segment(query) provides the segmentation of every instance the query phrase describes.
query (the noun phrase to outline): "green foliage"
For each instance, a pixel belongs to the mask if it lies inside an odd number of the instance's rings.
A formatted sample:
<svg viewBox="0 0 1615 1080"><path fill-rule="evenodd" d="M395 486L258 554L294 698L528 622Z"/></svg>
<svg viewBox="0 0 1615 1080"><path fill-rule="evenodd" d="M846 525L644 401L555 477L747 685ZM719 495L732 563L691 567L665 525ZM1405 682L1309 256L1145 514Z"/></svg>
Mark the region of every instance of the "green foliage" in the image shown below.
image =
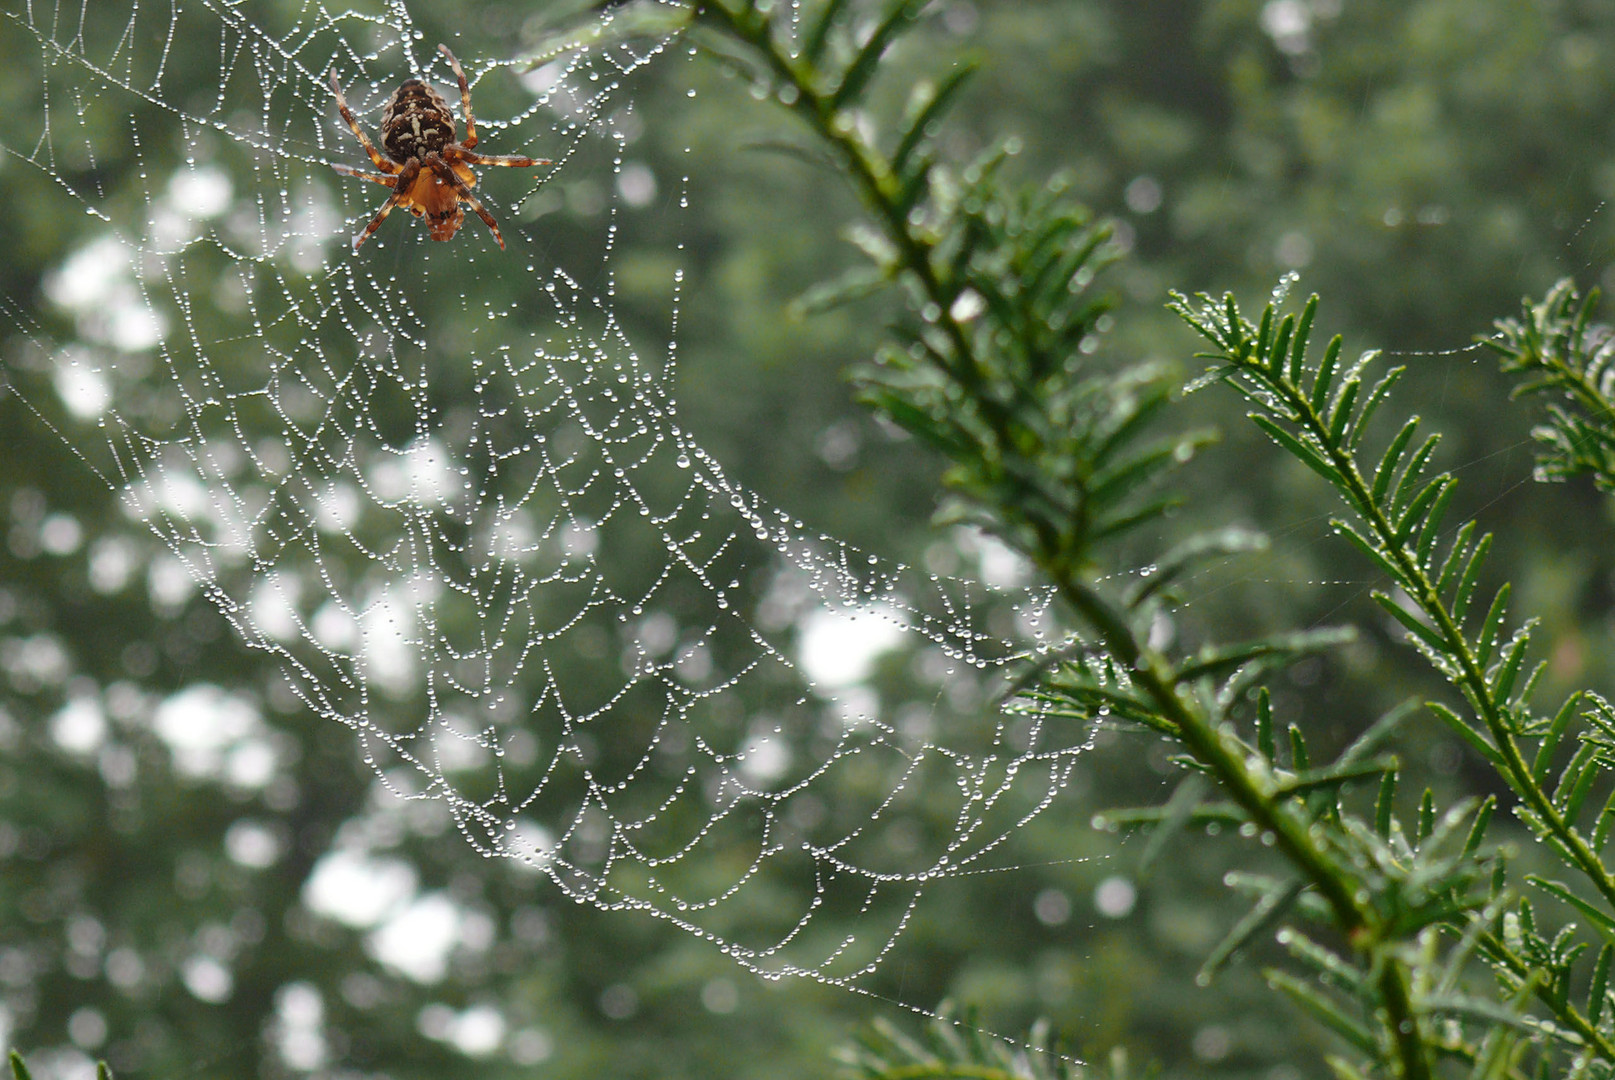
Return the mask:
<svg viewBox="0 0 1615 1080"><path fill-rule="evenodd" d="M859 237L871 265L812 299L816 307L894 282L907 305L872 367L857 373L863 400L950 460L943 479L957 501L942 517L978 523L1028 558L1075 618L1072 639L1026 684L1022 707L1043 717L1108 721L1165 736L1191 775L1163 807L1116 813L1108 820L1153 828L1146 862L1174 830L1226 821L1282 854L1288 872L1230 877L1252 906L1205 959L1201 981L1274 928L1291 963L1266 969L1269 986L1339 1036L1351 1053L1329 1061L1338 1076L1431 1077L1455 1064L1474 1078L1545 1073L1609 1076L1615 1059L1605 1007L1615 930L1615 880L1601 860L1615 798L1592 810L1615 744L1615 712L1596 694L1580 691L1547 715L1533 701L1545 664L1527 662L1536 620L1510 620L1510 584L1484 585L1492 539L1474 519L1449 524L1459 481L1434 465L1440 438L1409 415L1383 440L1375 421L1395 410L1403 367L1377 372L1375 352L1343 364L1341 336L1315 352L1316 295L1294 312L1272 303L1252 322L1232 299L1174 297L1172 309L1210 343L1211 370L1191 388L1222 382L1244 396L1252 424L1329 486L1346 511L1330 524L1389 583L1372 597L1451 692L1424 705L1493 770L1546 859L1572 880L1527 873L1523 886L1575 911L1603 944L1589 964L1590 943L1574 922L1550 922L1508 884L1509 850L1488 840L1496 797L1443 800L1427 787L1410 815L1394 799L1402 764L1383 749L1418 709L1396 708L1329 760L1317 760L1298 724L1280 741L1268 686L1278 670L1349 639L1344 632L1287 633L1175 654L1153 644L1150 627L1174 608L1170 581L1224 553L1261 545L1246 534L1197 534L1131 588L1115 589L1117 540L1165 518L1178 502L1171 475L1209 440L1202 434L1155 434L1174 399L1154 369L1106 370L1091 357L1110 317L1090 287L1106 259L1104 234L1056 183L1027 188L1000 179L1013 144L999 144L955 176L929 153L942 94L913 109L889 139L852 120L880 54L918 5L894 3L856 45L835 49L843 5L828 3L796 44L761 4L702 6L705 24L730 40L724 52L791 106L843 165L871 214L873 233ZM1566 284L1517 322L1501 323L1505 370L1529 373L1524 391L1555 394L1541 475L1555 480L1589 472L1608 488L1615 421L1607 393L1610 347ZM895 1039L861 1076L921 1075L901 1068L943 1068L944 1056ZM1564 763L1561 744L1574 726L1579 744ZM1367 801L1352 790L1365 780L1378 794Z"/></svg>
<svg viewBox="0 0 1615 1080"><path fill-rule="evenodd" d="M32 1080L32 1075L21 1056L15 1050L9 1054L9 1064L11 1069L13 1080ZM113 1073L104 1061L97 1061L96 1066L96 1072L97 1080L112 1080Z"/></svg>
<svg viewBox="0 0 1615 1080"><path fill-rule="evenodd" d="M1469 515L1463 487L1437 465L1456 445L1466 461L1510 419L1503 406L1419 400L1419 376L1310 350L1313 324L1330 316L1366 336L1443 345L1555 270L1566 246L1549 221L1595 201L1610 105L1597 11L1483 2L1355 5L1290 67L1254 27L1254 4L1210 4L1199 21L1128 3L997 5L971 46L988 56L910 78L939 54L917 4L804 4L799 28L752 6L703 6L693 34L804 121L794 146L842 168L870 218L852 237L868 259L800 297L796 311L830 313L805 327L785 321L761 281L790 290L823 273L821 223L840 210L816 182L716 153L704 130L732 141L734 103L719 95L694 139L640 95L649 135L631 151L706 195L680 336L695 426L810 427L835 415L805 356L875 356L857 375L861 396L947 459L948 520L977 522L1025 554L1065 600L1071 633L1025 673L1021 706L1038 717L1142 728L1165 741L1184 776L1165 803L1108 813L1108 824L1151 832L1140 856L1160 882L1223 877L1243 905L1199 951L1163 940L1160 916L1112 969L1168 970L1159 958L1188 952L1218 997L1157 985L1096 1039L1147 1041L1153 1054L1189 1039L1184 1017L1237 1013L1239 960L1256 959L1272 987L1341 1042L1335 1075L1609 1073L1611 906L1601 860L1615 821L1606 798L1615 720L1600 696L1566 692L1533 658L1561 644L1510 607L1546 614L1529 581L1541 547ZM211 1051L257 1053L275 988L301 978L320 982L337 1042L385 1049L343 1065L412 1076L464 1068L413 1034L422 991L382 977L388 1006L352 1007L341 979L373 976L355 936L299 917L297 891L322 841L354 809L350 745L285 723L279 733L300 747L302 801L291 814L223 799L154 768L111 796L113 828L93 811L111 790L35 736L60 700L8 690L6 706L31 733L0 776L7 818L57 850L6 862L0 908L34 972L19 1038L50 1040L92 984L49 958L68 916L99 915L115 941L154 957L245 908L264 913L268 940L235 956L240 1007L150 1010L150 997L100 996L118 1043L138 1028L146 1066ZM1186 521L1182 459L1203 448L1208 394L1179 402L1173 364L1130 366L1116 356L1173 354L1170 333L1146 312L1160 281L1249 289L1289 265L1274 255L1295 234L1320 254L1308 272L1330 303L1246 321L1229 302L1179 309L1212 337L1216 377L1253 401L1253 421L1281 454L1202 453L1192 467L1222 469L1224 498L1269 521L1287 499L1304 518L1314 497L1340 499L1341 555L1383 577L1382 616L1442 680L1410 704L1378 711L1344 690L1327 705L1295 692L1285 669L1348 642L1347 631L1254 633L1233 617L1174 653L1152 633L1193 616L1178 605L1219 558L1286 549L1244 528L1200 527L1156 541ZM838 1007L778 993L734 1027L681 1012L694 971L721 977L721 961L496 884L489 909L542 914L569 950L500 946L527 977L514 991L561 1034L555 1075L817 1075ZM0 553L24 614L6 628L18 640L56 630L74 643L76 674L160 694L197 671L251 691L275 679L218 640L205 604L174 613L87 597L77 562ZM1559 285L1490 343L1547 409L1542 477L1610 477L1605 336L1573 289ZM31 296L85 215L16 157L6 298ZM50 491L52 509L122 524L106 493L63 482L58 442L20 436L4 495L18 536L26 489ZM857 526L879 536L930 492L896 467L837 477L804 513L822 522L839 506L878 507ZM297 838L296 857L256 879L221 859L218 835L247 810ZM1002 1068L1015 1045L906 1043L895 1035L869 1049L875 1069ZM930 1000L983 949L968 925L934 929L903 1000ZM1128 181L1148 174L1165 185L1165 207L1124 216L1136 256L1097 278L1122 247L1078 199L1119 208ZM1595 608L1608 561L1556 517L1548 544L1577 566ZM443 4L421 13L448 33L494 34L507 6ZM1458 780L1424 775L1433 717L1474 753ZM589 1012L605 980L639 987L646 1012L634 1028ZM882 295L905 306L878 350L847 330ZM469 878L454 835L418 854L435 883ZM1023 986L1053 934L1036 927L1004 950ZM616 29L657 39L686 17L650 3ZM662 334L664 312L625 275L624 316ZM1147 773L1147 751L1093 772L1101 796ZM36 147L38 109L17 107L5 119L7 148ZM800 481L803 461L734 449L728 457ZM1030 871L1010 890L972 894L995 918L1024 901ZM786 237L755 224L774 203L807 207ZM1067 821L1042 842L1052 862L1086 842ZM1102 970L1098 932L1074 946L1078 979ZM170 903L173 881L201 867L219 883ZM1263 1015L1255 1037L1285 1052L1294 1027ZM34 66L8 66L17 102L41 92ZM538 223L561 255L576 228L559 212ZM1368 679L1401 693L1399 658L1382 654ZM1293 595L1276 605L1287 626L1317 625ZM1599 639L1589 630L1591 663L1561 678L1599 678ZM458 1005L490 992L469 980L444 994ZM1065 1005L1080 1020L1085 1002L1122 996L1107 986ZM511 304L507 284L487 277L478 295ZM1047 998L1009 993L1009 1008L1048 1009ZM142 985L185 1000L167 974ZM1025 184L1056 157L1067 174ZM1234 843L1181 842L1211 828ZM128 182L102 160L96 184Z"/></svg>
<svg viewBox="0 0 1615 1080"><path fill-rule="evenodd" d="M1520 318L1498 321L1498 337L1486 341L1487 346L1502 355L1503 370L1524 377L1515 395L1547 398L1548 420L1532 432L1544 448L1539 465L1539 478L1558 482L1587 474L1603 491L1615 491L1615 440L1610 436L1615 419L1615 335L1607 324L1590 323L1600 297L1596 288L1583 300L1569 279L1557 283L1540 303L1526 305Z"/></svg>
<svg viewBox="0 0 1615 1080"><path fill-rule="evenodd" d="M946 1004L925 1026L919 1039L912 1038L892 1023L877 1021L858 1037L858 1042L837 1054L850 1076L865 1080L1085 1080L1102 1076L1122 1080L1128 1075L1125 1054L1112 1058L1108 1072L1090 1069L1050 1047L1048 1025L1037 1025L1024 1040L1009 1041L984 1034L971 1015L957 1018Z"/></svg>

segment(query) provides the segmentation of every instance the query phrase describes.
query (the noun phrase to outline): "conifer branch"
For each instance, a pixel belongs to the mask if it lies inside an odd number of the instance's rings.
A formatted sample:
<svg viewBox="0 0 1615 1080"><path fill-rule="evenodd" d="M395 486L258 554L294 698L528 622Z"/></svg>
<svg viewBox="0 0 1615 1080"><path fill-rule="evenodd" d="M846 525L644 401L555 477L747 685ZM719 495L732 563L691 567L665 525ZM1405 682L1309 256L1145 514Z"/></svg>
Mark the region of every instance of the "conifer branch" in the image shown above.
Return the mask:
<svg viewBox="0 0 1615 1080"><path fill-rule="evenodd" d="M955 195L928 151L935 110L921 106L917 125L896 138L894 156L885 155L854 114L878 54L923 5L897 0L839 71L818 63L835 29L814 23L797 50L758 4L709 3L698 8L696 23L744 47L715 50L767 84L832 152L875 220L880 240L864 244L882 277L905 288L915 322L899 324L879 366L861 373L865 399L951 457L947 483L961 498L962 514L998 535L1036 565L1091 631L1084 661L1061 664L1034 696L1055 715L1124 715L1171 736L1219 783L1234 805L1293 864L1330 913L1335 928L1365 959L1366 985L1387 1061L1399 1077L1421 1080L1431 1075L1430 1052L1408 969L1394 945L1409 929L1404 910L1390 923L1373 902L1376 889L1353 865L1366 863L1351 836L1319 828L1332 800L1310 800L1309 789L1286 787L1275 763L1226 730L1235 687L1304 651L1280 641L1230 653L1230 661L1174 660L1147 645L1145 617L1163 600L1157 596L1111 597L1092 580L1100 545L1168 511L1173 499L1143 495L1206 440L1199 434L1142 444L1151 417L1167 404L1164 389L1148 374L1121 383L1087 371L1082 356L1106 303L1081 299L1103 256L1104 232L1063 199L1057 185L1035 194L1009 193L994 179L1004 148L971 165ZM857 295L866 295L871 278L858 279ZM822 19L834 19L842 9L829 4Z"/></svg>

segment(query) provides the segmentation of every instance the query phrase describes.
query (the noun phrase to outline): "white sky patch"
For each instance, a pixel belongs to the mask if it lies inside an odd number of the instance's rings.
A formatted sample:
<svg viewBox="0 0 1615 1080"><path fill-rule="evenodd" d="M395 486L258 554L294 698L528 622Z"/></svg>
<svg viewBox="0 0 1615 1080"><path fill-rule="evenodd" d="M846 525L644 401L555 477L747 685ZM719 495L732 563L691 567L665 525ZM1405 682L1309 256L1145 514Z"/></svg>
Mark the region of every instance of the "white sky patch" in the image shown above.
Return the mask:
<svg viewBox="0 0 1615 1080"><path fill-rule="evenodd" d="M146 976L147 970L144 961L135 949L128 947L121 947L111 950L106 957L105 966L108 982L122 990L131 990L139 986Z"/></svg>
<svg viewBox="0 0 1615 1080"><path fill-rule="evenodd" d="M429 1038L451 1044L463 1054L473 1057L484 1057L497 1051L503 1044L507 1027L506 1019L495 1006L486 1004L473 1006L460 1013L442 1003L435 1003L422 1008L417 1020L418 1029Z"/></svg>
<svg viewBox="0 0 1615 1080"><path fill-rule="evenodd" d="M283 1062L292 1069L309 1072L323 1067L328 1057L328 1047L322 1031L324 1012L323 999L316 987L306 982L293 982L281 987L276 996L276 1043Z"/></svg>
<svg viewBox="0 0 1615 1080"><path fill-rule="evenodd" d="M574 518L560 531L559 539L562 550L566 557L587 559L594 554L598 546L598 531L593 522L583 518Z"/></svg>
<svg viewBox="0 0 1615 1080"><path fill-rule="evenodd" d="M468 1009L459 1016L451 1037L454 1044L461 1052L471 1056L485 1056L498 1050L503 1041L507 1025L501 1013L492 1005L480 1005Z"/></svg>
<svg viewBox="0 0 1615 1080"><path fill-rule="evenodd" d="M416 676L418 609L432 605L437 591L437 583L421 575L383 588L375 600L360 613L358 620L360 654L357 658L365 678L387 688L400 691L408 688Z"/></svg>
<svg viewBox="0 0 1615 1080"><path fill-rule="evenodd" d="M40 545L47 553L58 556L64 556L75 552L82 543L84 535L83 527L78 523L77 519L66 513L59 512L48 515L40 525L39 534Z"/></svg>
<svg viewBox="0 0 1615 1080"><path fill-rule="evenodd" d="M950 315L958 322L968 322L985 312L987 306L986 302L979 292L970 288L965 288L958 296L950 307Z"/></svg>
<svg viewBox="0 0 1615 1080"><path fill-rule="evenodd" d="M676 676L687 684L698 685L705 683L710 677L714 667L711 651L704 642L697 642L680 649L674 660L673 671Z"/></svg>
<svg viewBox="0 0 1615 1080"><path fill-rule="evenodd" d="M362 508L358 490L353 484L342 481L331 483L315 502L315 516L318 527L324 532L343 536L359 522Z"/></svg>
<svg viewBox="0 0 1615 1080"><path fill-rule="evenodd" d="M281 642L295 641L300 635L301 626L298 617L297 605L301 592L301 580L294 574L281 571L274 571L258 577L253 587L249 601L249 619L256 628L267 636Z"/></svg>
<svg viewBox="0 0 1615 1080"><path fill-rule="evenodd" d="M616 184L618 192L629 206L640 208L650 205L656 198L658 187L654 172L645 164L638 162L629 162L622 167L617 176Z"/></svg>
<svg viewBox="0 0 1615 1080"><path fill-rule="evenodd" d="M1119 876L1110 876L1101 881L1094 891L1094 904L1099 913L1107 918L1120 919L1131 913L1137 900L1137 889L1130 880Z"/></svg>
<svg viewBox="0 0 1615 1080"><path fill-rule="evenodd" d="M213 508L206 488L191 471L184 469L155 468L148 471L139 482L129 485L125 490L125 508L128 516L137 521L146 522L160 513L165 513L191 520L208 516Z"/></svg>
<svg viewBox="0 0 1615 1080"><path fill-rule="evenodd" d="M212 684L196 684L167 697L155 708L151 727L169 746L177 771L195 778L223 779L242 787L260 788L272 778L277 758L256 706L244 696L229 693Z"/></svg>
<svg viewBox="0 0 1615 1080"><path fill-rule="evenodd" d="M540 539L528 514L520 508L503 512L489 529L485 542L486 548L493 556L502 560L519 562L524 560L536 550Z"/></svg>
<svg viewBox="0 0 1615 1080"><path fill-rule="evenodd" d="M225 756L223 776L232 784L239 788L258 789L265 788L274 777L279 758L272 744L266 738L248 738L231 747Z"/></svg>
<svg viewBox="0 0 1615 1080"><path fill-rule="evenodd" d="M365 947L372 957L418 983L429 984L439 982L446 974L449 955L460 940L465 919L463 911L442 893L432 893L421 897L368 936Z"/></svg>
<svg viewBox="0 0 1615 1080"><path fill-rule="evenodd" d="M45 295L54 303L70 311L92 308L107 301L131 275L132 267L128 248L112 236L104 236L93 241L67 258L57 270L47 276L44 286Z"/></svg>
<svg viewBox="0 0 1615 1080"><path fill-rule="evenodd" d="M311 631L316 642L325 649L337 651L346 651L351 649L359 639L359 622L344 606L333 600L325 603L316 611L311 622Z"/></svg>
<svg viewBox="0 0 1615 1080"><path fill-rule="evenodd" d="M27 1055L27 1065L33 1075L47 1077L51 1080L97 1080L96 1060L77 1047L61 1045L50 1049L41 1049Z"/></svg>
<svg viewBox="0 0 1615 1080"><path fill-rule="evenodd" d="M649 656L661 656L674 646L678 636L678 624L670 614L664 611L654 611L640 621L635 634L637 641Z"/></svg>
<svg viewBox="0 0 1615 1080"><path fill-rule="evenodd" d="M79 696L71 700L51 718L49 729L53 741L64 750L79 755L88 755L99 749L105 741L108 725L104 710L98 700L89 696Z"/></svg>
<svg viewBox="0 0 1615 1080"><path fill-rule="evenodd" d="M504 833L500 841L501 850L510 857L512 866L520 870L538 872L548 866L554 857L555 843L554 834L548 829L535 823L519 819L513 827Z"/></svg>
<svg viewBox="0 0 1615 1080"><path fill-rule="evenodd" d="M528 1027L514 1032L508 1041L508 1056L517 1065L529 1067L542 1063L552 1057L555 1049L554 1039L548 1032L540 1028Z"/></svg>
<svg viewBox="0 0 1615 1080"><path fill-rule="evenodd" d="M47 277L44 288L47 298L61 308L74 314L82 337L129 352L146 351L161 342L166 335L169 321L163 314L151 308L135 284L130 249L114 237L102 237L79 249Z"/></svg>
<svg viewBox="0 0 1615 1080"><path fill-rule="evenodd" d="M1012 591L1024 587L1032 578L1031 568L1026 558L994 537L984 534L976 533L973 546L977 556L981 580L989 587L999 591Z"/></svg>
<svg viewBox="0 0 1615 1080"><path fill-rule="evenodd" d="M834 708L844 725L850 728L879 715L881 711L880 697L873 689L866 686L853 685L836 688L831 692L822 694Z"/></svg>
<svg viewBox="0 0 1615 1080"><path fill-rule="evenodd" d="M296 209L287 221L291 240L288 253L293 267L302 273L311 275L328 264L327 246L341 236L345 221L330 197L330 189L323 185L304 185L295 195ZM250 241L259 239L250 216L240 214L232 224L238 225L243 239Z"/></svg>
<svg viewBox="0 0 1615 1080"><path fill-rule="evenodd" d="M59 398L70 413L81 419L95 419L104 413L112 401L112 384L106 373L87 351L68 347L58 354L52 376L53 385Z"/></svg>
<svg viewBox="0 0 1615 1080"><path fill-rule="evenodd" d="M383 505L396 505L405 501L422 506L438 506L449 502L463 486L451 455L441 442L434 438L422 438L412 442L402 453L383 456L369 471L369 483L377 501Z"/></svg>
<svg viewBox="0 0 1615 1080"><path fill-rule="evenodd" d="M39 634L24 638L0 638L0 665L13 687L23 693L36 692L44 687L61 685L73 671L73 662L59 640L50 634ZM6 723L0 730L14 729L14 724Z"/></svg>
<svg viewBox="0 0 1615 1080"><path fill-rule="evenodd" d="M864 607L833 609L820 608L809 611L799 624L798 662L816 686L827 690L852 686L866 679L881 655L898 645L907 628L907 619L901 612L887 604L882 603Z"/></svg>
<svg viewBox="0 0 1615 1080"><path fill-rule="evenodd" d="M228 857L239 865L254 869L264 869L274 864L282 854L282 845L276 833L265 823L248 819L242 819L233 823L225 833L224 844Z"/></svg>
<svg viewBox="0 0 1615 1080"><path fill-rule="evenodd" d="M1274 41L1276 46L1285 53L1294 55L1307 51L1310 47L1310 32L1312 27L1313 15L1309 5L1302 0L1271 0L1263 6L1259 19L1261 27Z"/></svg>
<svg viewBox="0 0 1615 1080"><path fill-rule="evenodd" d="M788 745L779 734L772 732L758 732L752 734L740 754L740 773L749 783L765 789L788 773L792 762L792 755Z"/></svg>
<svg viewBox="0 0 1615 1080"><path fill-rule="evenodd" d="M67 1028L70 1037L81 1049L95 1050L104 1044L111 1030L103 1014L98 1010L91 1007L81 1007L73 1012L69 1018ZM5 1036L0 1033L0 1045L5 1045Z"/></svg>
<svg viewBox="0 0 1615 1080"><path fill-rule="evenodd" d="M72 661L61 641L53 635L42 633L28 637L0 640L0 666L13 681L39 686L57 685L64 681L72 669Z"/></svg>
<svg viewBox="0 0 1615 1080"><path fill-rule="evenodd" d="M147 586L150 597L160 608L176 608L184 604L196 590L197 584L184 563L170 553L164 553L152 560L147 569Z"/></svg>
<svg viewBox="0 0 1615 1080"><path fill-rule="evenodd" d="M471 722L462 716L450 714L442 718L437 736L432 740L438 766L444 771L449 772L483 767L491 757L491 750L474 731Z"/></svg>
<svg viewBox="0 0 1615 1080"><path fill-rule="evenodd" d="M198 955L188 959L181 965L181 978L188 991L199 1000L213 1004L219 1004L229 999L234 989L233 976L228 967L214 956Z"/></svg>
<svg viewBox="0 0 1615 1080"><path fill-rule="evenodd" d="M521 75L519 79L525 88L535 95L543 95L558 86L562 81L566 72L566 64L561 61L555 61L536 68Z"/></svg>
<svg viewBox="0 0 1615 1080"><path fill-rule="evenodd" d="M167 530L175 535L175 558L181 558L183 572L205 577L218 562L241 563L256 549L253 518L262 505L263 494L248 492L248 498L233 489L233 477L239 467L240 455L228 446L214 451L211 444L206 458L194 463L177 455L168 463L148 469L139 481L125 486L120 496L127 517L147 525L178 517L186 527ZM205 546L188 538L191 524L207 539Z"/></svg>
<svg viewBox="0 0 1615 1080"><path fill-rule="evenodd" d="M373 856L363 851L337 850L322 856L316 863L303 889L302 900L312 911L355 928L370 928L403 911L416 894L417 876L413 868L401 859Z"/></svg>
<svg viewBox="0 0 1615 1080"><path fill-rule="evenodd" d="M135 352L151 349L162 341L167 334L168 320L141 300L130 298L111 307L106 314L106 326L104 332L97 336L124 351Z"/></svg>
<svg viewBox="0 0 1615 1080"><path fill-rule="evenodd" d="M216 216L228 208L233 196L233 186L227 174L216 165L207 164L177 171L168 185L167 202L177 211L190 217L206 219Z"/></svg>
<svg viewBox="0 0 1615 1080"><path fill-rule="evenodd" d="M1038 893L1033 904L1034 913L1041 924L1052 927L1063 925L1071 918L1073 906L1070 896L1065 891L1055 888L1047 888Z"/></svg>

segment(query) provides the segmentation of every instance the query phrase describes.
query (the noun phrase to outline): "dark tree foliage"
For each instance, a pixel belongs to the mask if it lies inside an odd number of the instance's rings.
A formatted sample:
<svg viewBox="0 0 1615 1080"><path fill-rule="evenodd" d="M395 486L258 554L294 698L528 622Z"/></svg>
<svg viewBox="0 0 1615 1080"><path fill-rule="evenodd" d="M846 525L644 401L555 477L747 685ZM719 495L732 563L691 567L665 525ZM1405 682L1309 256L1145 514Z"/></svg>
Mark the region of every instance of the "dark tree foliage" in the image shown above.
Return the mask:
<svg viewBox="0 0 1615 1080"><path fill-rule="evenodd" d="M1612 828L1608 496L1615 459L1609 329L1596 321L1596 291L1554 279L1604 273L1611 136L1610 13L1601 5L1524 5L1497 0L1402 3L804 3L798 18L733 0L691 7L679 32L707 51L694 69L650 68L635 92L647 118L639 152L659 176L690 175L698 211L673 225L646 209L624 252L619 296L626 319L651 336L664 328L666 248L682 241L688 273L680 342L685 419L756 489L778 493L835 536L960 567L952 525L991 532L1059 593L1068 641L1020 679L1016 709L1104 728L1070 804L1024 830L1017 871L957 883L953 923L917 926L876 977L871 994L936 1011L950 997L974 1008L905 1032L887 1023L842 1057L866 1078L1127 1076L1129 1056L1177 1076L1605 1076L1615 1069L1615 883L1604 850ZM708 946L657 925L560 904L528 878L491 872L451 831L400 845L423 879L487 910L497 942L428 990L378 966L356 933L308 913L299 896L312 866L369 795L354 745L276 690L278 674L236 644L203 597L165 605L137 587L106 594L89 571L96 540L129 541L142 569L155 552L71 451L72 421L30 396L5 400L7 544L0 556L0 993L9 1039L39 1065L89 1053L125 1075L278 1072L266 1043L288 986L317 985L329 1010L322 1025L341 1069L391 1075L819 1077L874 1000L811 985L758 986ZM262 702L294 765L281 788L248 794L190 780L130 723L112 753L79 759L49 734L77 694L140 709L202 680ZM6 369L26 384L30 340L72 335L42 287L79 229L50 180L24 157L39 138L36 73L5 65L1 305ZM552 1042L543 1064L466 1059L419 1031L423 1008L492 1000L534 1020ZM424 18L536 53L561 19L517 5L442 3ZM205 1004L185 989L184 962L203 948L227 952L235 991ZM501 228L545 229L559 261L581 252L582 204ZM226 838L242 822L268 830L286 854L266 869L231 861ZM1457 355L1356 356L1336 335L1393 349L1446 351L1482 335L1502 374ZM1241 305L1293 268L1322 299ZM54 164L136 196L118 161ZM38 539L63 514L83 528L83 544L55 554ZM1139 898L1121 919L1089 899L1119 880ZM17 5L6 6L0 54L26 56ZM915 690L896 660L876 676L890 698ZM1524 292L1546 297L1490 327ZM674 108L692 78L701 104Z"/></svg>

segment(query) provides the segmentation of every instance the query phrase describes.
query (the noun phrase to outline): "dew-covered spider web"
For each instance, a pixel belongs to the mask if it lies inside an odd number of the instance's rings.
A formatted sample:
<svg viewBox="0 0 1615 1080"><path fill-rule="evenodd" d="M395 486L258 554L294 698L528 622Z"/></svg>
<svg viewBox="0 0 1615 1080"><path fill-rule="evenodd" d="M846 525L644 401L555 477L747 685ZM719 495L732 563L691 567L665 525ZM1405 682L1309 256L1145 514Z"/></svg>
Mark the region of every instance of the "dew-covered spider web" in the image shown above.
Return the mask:
<svg viewBox="0 0 1615 1080"><path fill-rule="evenodd" d="M336 8L102 0L87 5L46 1L14 8L8 33L29 49L7 61L38 80L28 138L5 145L5 171L36 170L55 184L55 212L88 215L90 230L49 279L46 322L8 311L29 341L16 381L41 415L63 417L74 448L161 543L152 578L176 595L199 588L249 646L273 654L298 700L350 731L376 775L401 799L439 802L477 851L530 866L580 903L652 913L713 941L749 969L850 985L885 956L936 881L1014 863L1013 835L1066 788L1089 731L987 701L968 727L937 725L924 707L900 714L865 693L813 684L799 648L806 626L871 627L937 661L937 678L978 681L1053 634L1046 598L1026 591L1011 639L976 622L985 586L908 567L824 535L787 503L746 489L682 426L675 396L678 270L670 270L669 341L634 340L614 308L620 203L644 183L624 170L637 75L688 59L684 42L641 38L524 56L470 34L450 41L471 80L481 151L553 159L551 168L481 170L479 186L509 245L503 252L476 216L441 245L400 210L355 254L350 243L387 196L382 186L334 173L332 163L368 167L329 90L332 68L370 135L390 91L412 74L431 80L459 110L452 77L411 5ZM588 189L606 198L589 265L557 266L541 230L522 227L551 202ZM678 178L663 178L665 214L680 214Z"/></svg>

